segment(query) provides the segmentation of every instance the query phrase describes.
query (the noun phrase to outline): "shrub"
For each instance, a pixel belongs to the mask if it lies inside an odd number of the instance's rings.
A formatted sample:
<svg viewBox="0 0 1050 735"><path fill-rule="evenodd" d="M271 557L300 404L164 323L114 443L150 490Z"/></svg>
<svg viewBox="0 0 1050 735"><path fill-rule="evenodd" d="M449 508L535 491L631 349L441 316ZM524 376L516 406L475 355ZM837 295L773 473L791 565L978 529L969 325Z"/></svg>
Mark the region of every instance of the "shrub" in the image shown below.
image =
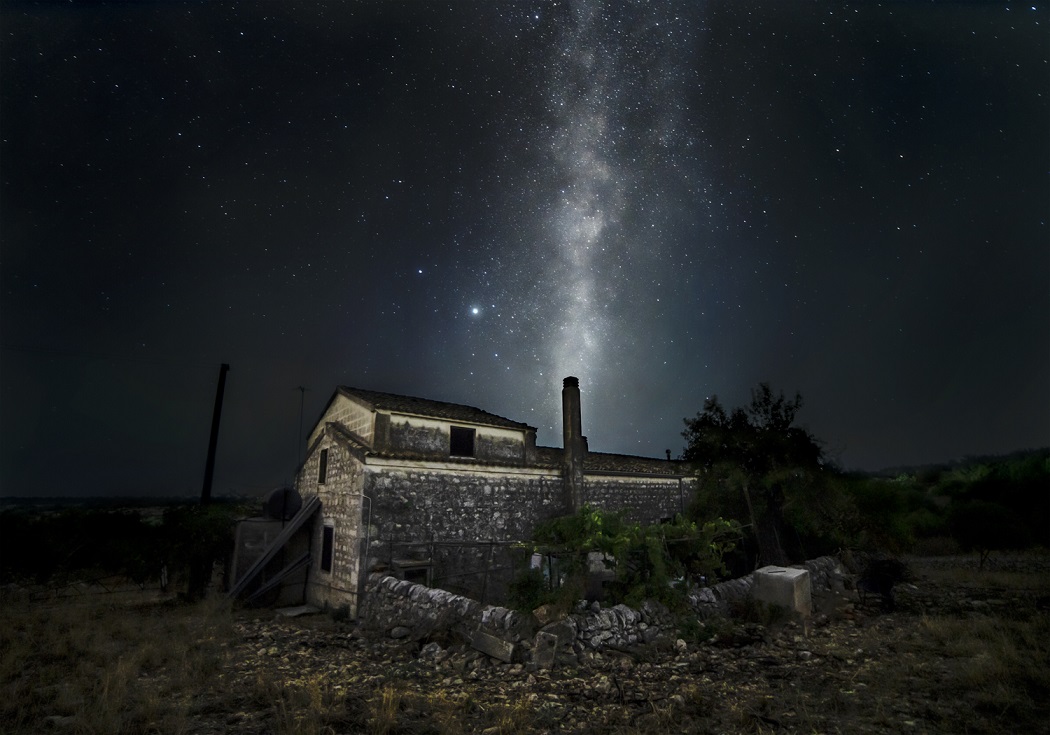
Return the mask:
<svg viewBox="0 0 1050 735"><path fill-rule="evenodd" d="M538 588L542 579L555 589L570 584L572 589L584 589L589 572L588 564L596 558L601 559L614 580L606 588L613 601L636 605L645 599L656 599L673 607L680 606L684 599L684 589L691 580L703 576L712 579L726 572L722 557L737 544L741 534L739 524L719 518L700 524L678 516L670 523L645 526L627 522L622 514L606 512L586 506L576 514L553 519L537 526L534 536L537 551L556 557L559 563L550 580L544 580L542 573L521 576L514 584L520 599L541 599Z"/></svg>

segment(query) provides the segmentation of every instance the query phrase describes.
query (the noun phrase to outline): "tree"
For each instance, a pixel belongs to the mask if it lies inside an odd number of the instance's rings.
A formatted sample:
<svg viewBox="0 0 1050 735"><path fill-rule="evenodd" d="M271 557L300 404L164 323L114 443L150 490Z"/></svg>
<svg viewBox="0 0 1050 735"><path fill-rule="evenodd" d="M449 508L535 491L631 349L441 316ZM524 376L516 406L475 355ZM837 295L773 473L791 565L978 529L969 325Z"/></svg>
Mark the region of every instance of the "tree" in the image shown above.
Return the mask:
<svg viewBox="0 0 1050 735"><path fill-rule="evenodd" d="M747 509L747 517L740 519L749 522L758 550L758 561L769 564L786 564L783 538L786 525L784 521L785 487L796 483L807 484L813 474L822 471L823 455L820 445L808 431L793 425L803 399L798 393L790 400L783 393L775 394L768 383L763 382L752 392L750 404L727 413L715 395L707 399L703 410L691 419L686 419L683 434L687 444L682 457L694 463L702 485L714 482L730 493L742 495Z"/></svg>

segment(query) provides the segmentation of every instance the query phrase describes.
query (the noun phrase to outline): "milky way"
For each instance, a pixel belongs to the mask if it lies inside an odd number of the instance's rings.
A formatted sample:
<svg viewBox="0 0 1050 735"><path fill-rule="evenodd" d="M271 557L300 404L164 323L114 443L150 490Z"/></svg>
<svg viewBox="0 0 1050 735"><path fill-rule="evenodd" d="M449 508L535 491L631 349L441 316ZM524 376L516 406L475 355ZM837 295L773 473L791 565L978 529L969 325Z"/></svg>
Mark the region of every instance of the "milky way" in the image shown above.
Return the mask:
<svg viewBox="0 0 1050 735"><path fill-rule="evenodd" d="M538 370L511 391L523 402L543 409L536 417L546 441L558 442L554 430L559 424L558 387L563 376L579 375L590 400L584 403L593 428L615 420L616 408L626 397L632 362L665 352L668 324L660 325L660 300L679 285L668 267L677 247L668 224L676 219L686 198L693 214L707 205L692 181L696 175L695 140L683 120L687 112L684 102L698 82L691 63L696 19L685 20L668 4L627 6L590 0L554 7L546 20L549 33L542 60L532 72L543 102L541 110L529 121L528 146L535 151L537 161L522 197L530 242L524 249L536 274L533 286L514 298L529 324ZM503 289L520 294L520 283L510 276Z"/></svg>
<svg viewBox="0 0 1050 735"><path fill-rule="evenodd" d="M216 492L263 492L290 478L302 451L298 423L314 421L338 384L473 405L537 427L540 444L561 445L560 382L571 373L580 379L584 431L593 450L657 456L682 451L681 423L715 393L728 407L744 404L760 380L805 399L798 419L823 441L830 460L865 470L1012 450L1050 443L1050 288L1050 136L1047 2L786 3L781 0L565 0L266 3L51 3L11 0L0 5L4 34L0 82L0 491L11 494L192 493L200 484L218 365L230 363L216 469Z"/></svg>

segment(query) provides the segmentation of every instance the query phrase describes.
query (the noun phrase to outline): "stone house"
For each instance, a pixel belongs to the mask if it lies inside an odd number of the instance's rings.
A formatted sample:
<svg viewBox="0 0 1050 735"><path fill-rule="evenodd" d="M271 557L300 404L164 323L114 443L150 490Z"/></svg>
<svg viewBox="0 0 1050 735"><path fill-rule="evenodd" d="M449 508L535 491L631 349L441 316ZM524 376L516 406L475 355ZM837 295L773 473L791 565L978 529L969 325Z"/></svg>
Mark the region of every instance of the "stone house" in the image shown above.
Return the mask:
<svg viewBox="0 0 1050 735"><path fill-rule="evenodd" d="M283 544L307 548L281 568L298 565L293 587L307 604L345 610L355 616L365 578L375 570L481 599L498 595L512 576L514 557L539 521L573 512L585 504L622 512L633 521L656 523L684 510L693 492L693 480L680 461L591 452L581 430L580 389L575 376L563 380L563 448L536 446L536 428L470 406L338 386L309 435L307 457L295 482L303 506L294 519L282 525ZM242 575L235 593L245 589Z"/></svg>

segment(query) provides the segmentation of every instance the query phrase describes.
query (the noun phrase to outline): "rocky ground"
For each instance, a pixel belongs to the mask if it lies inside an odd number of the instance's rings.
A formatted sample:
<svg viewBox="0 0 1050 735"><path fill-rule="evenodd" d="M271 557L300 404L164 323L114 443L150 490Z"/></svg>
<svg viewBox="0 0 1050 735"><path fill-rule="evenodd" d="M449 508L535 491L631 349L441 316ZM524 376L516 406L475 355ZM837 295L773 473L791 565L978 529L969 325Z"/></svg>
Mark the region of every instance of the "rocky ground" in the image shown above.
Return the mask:
<svg viewBox="0 0 1050 735"><path fill-rule="evenodd" d="M980 573L973 558L911 560L912 580L897 587L895 609L887 610L880 599L860 600L855 594L827 595L816 601L817 611L809 625L769 620L722 620L686 628L674 644L564 656L548 670L498 662L463 645L370 639L350 625L320 615L278 619L270 612L240 613L211 688L193 701L188 716L188 731L202 733L326 732L331 733L661 733L665 732L946 733L1050 732L1050 613L1046 608L1050 558L1026 557Z"/></svg>

